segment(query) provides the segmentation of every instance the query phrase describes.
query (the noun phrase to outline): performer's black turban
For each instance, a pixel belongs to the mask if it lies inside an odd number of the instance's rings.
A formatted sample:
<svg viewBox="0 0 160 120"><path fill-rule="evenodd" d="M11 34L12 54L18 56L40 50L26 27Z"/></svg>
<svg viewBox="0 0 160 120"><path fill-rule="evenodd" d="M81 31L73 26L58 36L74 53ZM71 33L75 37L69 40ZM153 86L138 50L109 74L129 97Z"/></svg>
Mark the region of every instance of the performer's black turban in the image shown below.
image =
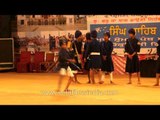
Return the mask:
<svg viewBox="0 0 160 120"><path fill-rule="evenodd" d="M62 46L63 44L67 44L67 40L65 39L60 39L59 41L59 45Z"/></svg>
<svg viewBox="0 0 160 120"><path fill-rule="evenodd" d="M135 35L135 30L132 28L128 30L128 33L131 34Z"/></svg>
<svg viewBox="0 0 160 120"><path fill-rule="evenodd" d="M107 38L110 38L110 35L109 31L107 31L104 33L104 37L105 35L109 37Z"/></svg>
<svg viewBox="0 0 160 120"><path fill-rule="evenodd" d="M97 31L96 30L92 30L91 33L91 37L96 38L97 38Z"/></svg>
<svg viewBox="0 0 160 120"><path fill-rule="evenodd" d="M82 32L78 30L76 30L75 34L75 38L77 38L82 35Z"/></svg>
<svg viewBox="0 0 160 120"><path fill-rule="evenodd" d="M86 33L86 38L87 40L91 40L91 35L88 31L88 33Z"/></svg>

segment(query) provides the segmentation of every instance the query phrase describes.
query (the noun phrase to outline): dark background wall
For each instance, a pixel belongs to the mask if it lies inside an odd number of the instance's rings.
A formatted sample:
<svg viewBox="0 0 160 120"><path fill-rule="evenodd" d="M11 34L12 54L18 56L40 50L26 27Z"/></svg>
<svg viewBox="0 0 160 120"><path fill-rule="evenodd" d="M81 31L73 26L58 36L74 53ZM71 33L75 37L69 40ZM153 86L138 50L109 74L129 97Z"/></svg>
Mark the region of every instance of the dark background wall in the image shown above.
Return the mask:
<svg viewBox="0 0 160 120"><path fill-rule="evenodd" d="M14 22L11 22L16 20L16 16L10 15L0 15L0 38L7 38L11 37L12 29L12 25L10 24Z"/></svg>

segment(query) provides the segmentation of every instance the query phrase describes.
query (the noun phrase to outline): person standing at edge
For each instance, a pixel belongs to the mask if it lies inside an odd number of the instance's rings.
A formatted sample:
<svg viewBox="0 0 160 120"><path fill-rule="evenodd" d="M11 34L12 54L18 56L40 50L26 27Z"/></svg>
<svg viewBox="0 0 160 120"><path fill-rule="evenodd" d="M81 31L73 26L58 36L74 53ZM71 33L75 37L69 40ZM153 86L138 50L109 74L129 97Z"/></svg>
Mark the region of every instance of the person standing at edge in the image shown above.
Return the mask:
<svg viewBox="0 0 160 120"><path fill-rule="evenodd" d="M103 46L101 46L102 50L102 72L103 70L102 79L102 83L104 82L105 74L105 72L108 72L110 76L110 84L114 84L113 79L113 74L114 68L112 58L113 44L109 39L110 38L110 33L108 31L104 33L104 42L103 40L101 45Z"/></svg>
<svg viewBox="0 0 160 120"><path fill-rule="evenodd" d="M89 31L87 34L86 32L86 41L84 46L84 50L83 59L85 57L85 53L87 49L88 44L91 42L91 35ZM88 73L88 83L91 83L90 78L89 68L90 69L89 63L90 59L89 61L89 56L88 56L85 63L84 64L84 68Z"/></svg>
<svg viewBox="0 0 160 120"><path fill-rule="evenodd" d="M90 78L92 83L95 84L95 80L94 77L95 71L98 71L99 75L99 84L101 81L101 75L102 77L101 68L101 47L100 42L97 41L97 32L97 31L95 30L91 31L91 33L92 41L88 44L87 49L85 53L85 56L84 61L86 62L89 55L91 57L89 57L90 59L90 63L89 61L90 65Z"/></svg>
<svg viewBox="0 0 160 120"><path fill-rule="evenodd" d="M132 28L128 31L129 35L130 38L126 40L125 48L125 52L127 55L126 68L126 72L130 73L129 74L129 80L128 84L132 84L131 77L132 77L132 73L135 73L136 71L138 79L138 84L141 84L140 79L140 66L139 59L137 53L138 52L140 52L140 42L135 36L135 30Z"/></svg>
<svg viewBox="0 0 160 120"><path fill-rule="evenodd" d="M158 40L157 44L158 42L157 51L157 55L159 56L157 61L157 65L156 68L157 66L156 71L156 84L153 86L159 86L159 82L160 72L160 40Z"/></svg>

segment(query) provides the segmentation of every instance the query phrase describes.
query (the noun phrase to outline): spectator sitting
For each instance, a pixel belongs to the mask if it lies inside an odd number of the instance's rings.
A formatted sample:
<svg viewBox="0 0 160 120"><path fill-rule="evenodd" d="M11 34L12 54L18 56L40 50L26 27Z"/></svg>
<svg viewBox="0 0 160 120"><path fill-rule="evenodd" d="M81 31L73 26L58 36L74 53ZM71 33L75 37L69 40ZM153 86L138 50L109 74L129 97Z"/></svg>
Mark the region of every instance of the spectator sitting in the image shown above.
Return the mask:
<svg viewBox="0 0 160 120"><path fill-rule="evenodd" d="M34 40L30 40L28 43L27 47L27 51L30 51L32 55L33 54L34 54L36 50L36 44L32 41Z"/></svg>

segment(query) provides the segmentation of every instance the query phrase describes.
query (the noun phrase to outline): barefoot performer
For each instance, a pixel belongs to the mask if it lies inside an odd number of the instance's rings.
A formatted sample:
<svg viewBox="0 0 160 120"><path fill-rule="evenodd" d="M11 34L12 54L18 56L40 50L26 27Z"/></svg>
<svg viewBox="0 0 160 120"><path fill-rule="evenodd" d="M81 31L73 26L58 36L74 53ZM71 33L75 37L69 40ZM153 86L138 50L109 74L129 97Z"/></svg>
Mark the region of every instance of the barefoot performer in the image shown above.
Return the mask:
<svg viewBox="0 0 160 120"><path fill-rule="evenodd" d="M126 68L126 72L130 73L129 74L129 80L128 84L132 84L131 77L132 77L132 73L135 73L136 71L138 79L138 84L140 84L140 66L139 59L137 53L138 52L140 52L140 42L135 36L135 30L133 28L128 31L129 35L130 38L126 40L125 48L126 56L127 54Z"/></svg>
<svg viewBox="0 0 160 120"><path fill-rule="evenodd" d="M156 75L156 84L153 86L159 86L159 82L160 72L160 40L158 40L157 44L158 42L157 51L157 55L159 56L157 61L157 65L156 68L157 66Z"/></svg>
<svg viewBox="0 0 160 120"><path fill-rule="evenodd" d="M57 91L60 91L63 78L66 76L70 77L69 78L68 82L64 91L69 91L68 89L70 85L73 80L74 76L73 72L70 67L69 64L70 63L75 63L76 61L70 57L70 54L68 50L67 49L67 42L65 40L61 40L60 43L61 48L59 52L59 64L58 64L60 69L59 73L60 73L58 84L58 88Z"/></svg>
<svg viewBox="0 0 160 120"><path fill-rule="evenodd" d="M94 84L95 82L94 75L97 70L99 74L99 83L101 80L101 75L102 77L101 68L101 47L100 43L97 39L97 32L98 31L95 30L91 31L91 33L92 41L88 44L87 49L85 53L85 56L84 61L86 62L89 55L90 63L89 61L90 67L90 78L92 83Z"/></svg>
<svg viewBox="0 0 160 120"><path fill-rule="evenodd" d="M90 79L90 75L89 70L90 69L89 62L90 61L89 56L88 56L84 65L84 69L88 72L88 83L90 84L91 83ZM88 44L91 42L91 35L88 31L88 33L86 33L86 41L84 47L84 53L83 58L85 55L85 53L87 49Z"/></svg>
<svg viewBox="0 0 160 120"><path fill-rule="evenodd" d="M83 63L82 56L83 58L82 53L83 43L82 45L83 36L81 31L77 30L76 32L75 30L75 35L76 41L75 39L72 43L72 50L74 51L75 55L76 65L81 69L83 69ZM77 80L77 76L75 73L75 82L79 84L81 83Z"/></svg>
<svg viewBox="0 0 160 120"><path fill-rule="evenodd" d="M108 31L104 33L104 42L103 40L101 44L102 46L101 45L102 51L102 72L103 70L102 74L103 72L102 77L102 81L104 81L105 76L105 72L109 73L110 79L110 84L114 84L113 81L113 74L114 68L112 58L113 44L109 39L110 38L110 34Z"/></svg>

